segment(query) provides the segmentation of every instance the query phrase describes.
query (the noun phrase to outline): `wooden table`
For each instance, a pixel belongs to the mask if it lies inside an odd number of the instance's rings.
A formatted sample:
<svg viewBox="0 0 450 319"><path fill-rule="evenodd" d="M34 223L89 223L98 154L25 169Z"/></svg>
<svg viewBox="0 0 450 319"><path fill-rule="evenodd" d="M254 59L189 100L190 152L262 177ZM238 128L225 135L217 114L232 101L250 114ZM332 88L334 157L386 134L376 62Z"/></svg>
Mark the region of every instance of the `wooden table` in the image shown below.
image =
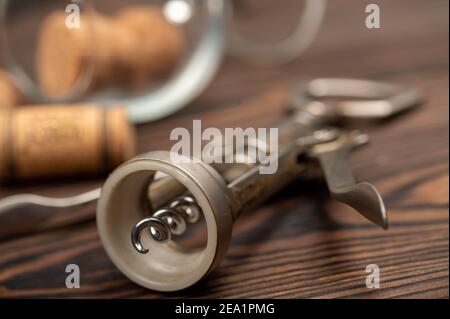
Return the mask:
<svg viewBox="0 0 450 319"><path fill-rule="evenodd" d="M178 293L162 294L146 290L132 283L117 270L105 254L97 234L95 222L91 221L0 243L0 297L48 297L79 298L115 297L176 298L181 297L252 298L448 298L449 243L448 174L448 65L448 1L399 0L391 1L376 1L381 6L381 29L369 30L364 27L366 1L330 0L324 25L311 48L297 61L278 68L258 68L229 57L218 76L203 95L180 112L167 119L139 127L139 152L170 148L169 133L172 128L180 126L190 128L194 119L202 119L204 127L264 127L283 115L284 106L257 99L251 103L245 102L275 86L283 87L315 77L352 77L394 82L423 90L428 101L415 111L385 122L359 127L371 136L372 144L351 156L356 178L373 182L384 196L390 213L391 229L384 232L357 215L349 208L329 200L325 185L321 180L301 181L295 183L260 208L241 217L235 225L232 242L226 260L207 280L192 288ZM23 191L62 196L73 194L102 183L98 180L67 180L55 182L2 186L0 197ZM81 270L81 289L67 289L65 267L72 263L79 265ZM381 269L381 288L367 289L365 267L376 263ZM274 19L257 22L257 27L276 28L278 22ZM80 213L94 215L92 207ZM288 5L279 9L290 12Z"/></svg>

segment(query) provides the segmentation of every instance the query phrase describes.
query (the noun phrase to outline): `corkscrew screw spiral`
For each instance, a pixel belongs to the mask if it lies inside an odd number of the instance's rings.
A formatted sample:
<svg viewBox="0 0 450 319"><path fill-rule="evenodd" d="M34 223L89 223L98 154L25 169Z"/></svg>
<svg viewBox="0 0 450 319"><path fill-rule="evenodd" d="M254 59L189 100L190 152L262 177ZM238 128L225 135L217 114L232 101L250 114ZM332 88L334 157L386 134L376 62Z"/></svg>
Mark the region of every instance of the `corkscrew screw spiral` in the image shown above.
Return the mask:
<svg viewBox="0 0 450 319"><path fill-rule="evenodd" d="M140 253L144 254L148 252L148 249L143 246L141 240L142 233L145 229L149 229L149 233L153 239L159 242L165 242L171 239L172 235L182 235L186 230L188 222L190 224L197 223L200 218L201 209L192 195L185 195L176 198L166 206L158 209L149 217L141 220L134 225L131 234L131 240L134 248Z"/></svg>

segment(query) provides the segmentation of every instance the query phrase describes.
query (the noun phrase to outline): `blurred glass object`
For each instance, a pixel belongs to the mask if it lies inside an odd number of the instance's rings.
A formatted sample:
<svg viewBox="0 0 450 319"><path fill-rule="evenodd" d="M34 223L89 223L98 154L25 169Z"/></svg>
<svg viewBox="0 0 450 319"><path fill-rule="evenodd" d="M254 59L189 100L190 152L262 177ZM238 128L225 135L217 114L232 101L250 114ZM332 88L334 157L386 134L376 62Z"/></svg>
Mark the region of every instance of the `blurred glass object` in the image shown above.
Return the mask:
<svg viewBox="0 0 450 319"><path fill-rule="evenodd" d="M235 0L232 20L229 25L230 31L230 53L252 63L260 65L277 65L287 63L299 57L309 46L316 36L322 23L326 7L326 0L307 0L303 1L291 0L276 1L272 0Z"/></svg>
<svg viewBox="0 0 450 319"><path fill-rule="evenodd" d="M73 3L54 0L30 1L22 0L9 1L5 0L0 2L0 26L1 46L6 65L17 80L16 81L20 88L30 100L41 100L43 96L39 88L38 79L38 72L36 66L36 59L39 43L39 33L43 25L50 13L60 11L65 12L67 6ZM70 89L60 98L65 100L69 100L73 97L79 96L86 89L93 72L94 62L91 58L84 61L84 66L77 75ZM88 13L92 11L92 3L88 0L80 1L75 2L80 15ZM93 41L88 44L90 50L94 50ZM64 52L59 52L60 56L64 57ZM91 23L88 18L87 23Z"/></svg>
<svg viewBox="0 0 450 319"><path fill-rule="evenodd" d="M229 53L263 65L274 65L288 62L297 57L310 45L320 26L325 6L325 0L308 0L299 2L298 12L286 12L282 2L263 0L116 0L40 0L0 0L0 32L2 48L8 67L15 77L30 103L47 103L77 101L92 101L103 105L118 104L124 105L132 122L141 123L162 118L180 109L199 95L209 84L217 71L226 52L226 42L229 41ZM70 15L80 14L81 29L58 30L56 36L41 36L52 27L51 19L56 12L64 13L68 20ZM147 8L156 8L165 22L158 18L144 20ZM138 30L136 42L132 45L131 34L127 34L129 28ZM180 30L182 40L177 41L167 30ZM274 36L283 26L283 22L288 22L287 31ZM276 25L271 23L273 14L281 14ZM159 47L163 47L154 59L149 54ZM167 51L172 46L181 41L180 48ZM179 49L180 57L169 58ZM67 38L83 44L72 45ZM80 42L81 34L88 34L87 38ZM69 44L58 47L58 40ZM119 27L124 23L128 29ZM78 22L75 16L71 23ZM164 25L173 25L171 29Z"/></svg>

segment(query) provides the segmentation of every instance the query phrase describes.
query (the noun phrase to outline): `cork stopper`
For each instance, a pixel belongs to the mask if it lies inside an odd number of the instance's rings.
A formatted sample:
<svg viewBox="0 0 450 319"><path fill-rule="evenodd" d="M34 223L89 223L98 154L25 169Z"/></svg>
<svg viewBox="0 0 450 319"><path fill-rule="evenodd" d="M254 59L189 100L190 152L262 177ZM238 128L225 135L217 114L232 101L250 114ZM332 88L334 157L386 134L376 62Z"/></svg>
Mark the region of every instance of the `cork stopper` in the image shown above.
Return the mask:
<svg viewBox="0 0 450 319"><path fill-rule="evenodd" d="M180 60L185 46L183 33L181 29L169 23L164 17L159 8L148 6L126 8L121 11L114 17L110 17L96 13L81 17L80 28L69 29L65 25L66 16L64 12L55 12L47 17L39 33L36 65L38 80L44 93L50 96L62 97L73 91L77 85L88 86L87 90L92 90L109 87L140 88L147 84L161 79L172 72ZM88 77L89 83L85 84Z"/></svg>
<svg viewBox="0 0 450 319"><path fill-rule="evenodd" d="M14 83L11 77L7 72L0 70L0 108L7 108L23 103L23 96L19 90Z"/></svg>
<svg viewBox="0 0 450 319"><path fill-rule="evenodd" d="M105 142L106 150L105 150L107 161L106 166L108 171L116 167L136 155L135 131L133 126L129 123L125 109L119 106L111 107L105 112Z"/></svg>
<svg viewBox="0 0 450 319"><path fill-rule="evenodd" d="M55 177L74 175L98 174L107 172L135 155L135 141L134 130L128 121L123 107L112 107L107 109L94 105L71 105L49 106L42 106L21 107L8 110L0 108L0 181Z"/></svg>
<svg viewBox="0 0 450 319"><path fill-rule="evenodd" d="M52 97L63 97L75 90L77 84L81 85L83 78L83 72L93 68L92 52L91 47L93 42L89 42L89 34L86 23L80 23L80 29L75 28L71 29L66 27L65 22L66 16L64 12L56 12L49 15L44 21L41 27L38 40L36 59L36 66L37 78L43 92Z"/></svg>
<svg viewBox="0 0 450 319"><path fill-rule="evenodd" d="M139 49L134 52L134 57L131 61L133 70L133 82L142 85L144 81L148 80L148 74L156 78L161 78L166 76L170 73L180 60L185 46L181 30L176 26L168 22L159 8L147 6L133 6L122 10L117 16L116 20L118 24L134 32L138 40Z"/></svg>

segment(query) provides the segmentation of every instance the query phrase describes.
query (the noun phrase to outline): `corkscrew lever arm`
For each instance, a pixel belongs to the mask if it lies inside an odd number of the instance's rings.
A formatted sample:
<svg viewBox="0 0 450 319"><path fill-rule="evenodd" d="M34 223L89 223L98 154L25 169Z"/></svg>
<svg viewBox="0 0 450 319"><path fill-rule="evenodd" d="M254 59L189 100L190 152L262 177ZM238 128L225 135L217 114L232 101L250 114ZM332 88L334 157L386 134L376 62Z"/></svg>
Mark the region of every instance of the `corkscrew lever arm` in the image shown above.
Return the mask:
<svg viewBox="0 0 450 319"><path fill-rule="evenodd" d="M375 187L371 184L367 182L356 183L352 173L349 161L349 155L352 149L368 142L368 137L356 131L344 133L336 140L325 144L319 144L313 147L310 154L318 160L323 171L332 198L348 205L353 208L363 216L384 229L388 229L388 218L385 206L381 196Z"/></svg>
<svg viewBox="0 0 450 319"><path fill-rule="evenodd" d="M318 118L320 123L329 121L334 122L344 119L370 119L374 120L387 118L408 110L424 102L424 95L418 90L381 82L354 79L322 78L313 80L299 86L292 96L292 108L299 118L313 119ZM357 132L343 133L339 138L333 141L316 145L310 149L309 155L318 160L323 170L328 187L333 198L354 208L362 215L386 230L388 226L388 220L385 206L379 193L373 185L367 182L355 183L348 158L352 148L359 146L368 142L368 137ZM324 98L337 98L341 100L327 105L327 102L317 103Z"/></svg>
<svg viewBox="0 0 450 319"><path fill-rule="evenodd" d="M90 191L70 197L56 198L42 196L31 194L22 194L9 196L0 200L0 239L27 233L33 231L43 230L51 227L51 225L56 226L61 226L67 224L72 224L87 219L92 219L93 215L74 214L66 219L56 219L65 210L71 210L78 209L96 202L100 195L100 187Z"/></svg>

